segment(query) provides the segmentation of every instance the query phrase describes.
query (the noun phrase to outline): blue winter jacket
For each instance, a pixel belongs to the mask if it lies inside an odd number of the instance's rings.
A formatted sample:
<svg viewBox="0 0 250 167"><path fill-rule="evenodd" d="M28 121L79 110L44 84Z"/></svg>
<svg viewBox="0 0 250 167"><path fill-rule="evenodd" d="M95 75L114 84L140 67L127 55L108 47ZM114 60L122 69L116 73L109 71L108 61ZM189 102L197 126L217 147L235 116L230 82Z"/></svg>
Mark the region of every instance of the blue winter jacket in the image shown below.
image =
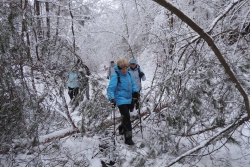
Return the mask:
<svg viewBox="0 0 250 167"><path fill-rule="evenodd" d="M72 88L76 88L79 87L79 83L81 79L81 76L77 74L79 73L77 71L73 71L69 74L68 78L68 82L67 83L68 87Z"/></svg>
<svg viewBox="0 0 250 167"><path fill-rule="evenodd" d="M125 75L117 68L119 67L115 66L115 72L116 70L119 74L120 78L120 83L118 83L118 77L116 73L116 72L112 75L107 89L108 100L115 99L117 107L118 106L124 104L131 104L132 100L132 93L137 92L138 92L138 90L131 75L128 71Z"/></svg>

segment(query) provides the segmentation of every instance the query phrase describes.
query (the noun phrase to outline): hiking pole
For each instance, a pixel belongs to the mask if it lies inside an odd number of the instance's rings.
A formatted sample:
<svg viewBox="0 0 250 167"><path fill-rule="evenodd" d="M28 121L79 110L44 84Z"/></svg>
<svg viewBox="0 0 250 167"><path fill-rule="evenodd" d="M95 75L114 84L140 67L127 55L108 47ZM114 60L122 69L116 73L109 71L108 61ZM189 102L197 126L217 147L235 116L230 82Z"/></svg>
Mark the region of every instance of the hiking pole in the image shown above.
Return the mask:
<svg viewBox="0 0 250 167"><path fill-rule="evenodd" d="M114 147L115 145L115 106L112 106L112 108L114 108L113 112L113 116L114 126L113 133L113 137Z"/></svg>
<svg viewBox="0 0 250 167"><path fill-rule="evenodd" d="M140 124L141 133L142 135L142 140L143 138L142 125L141 120L141 116L140 109L141 107L138 99L138 105L137 103L138 107L138 112Z"/></svg>
<svg viewBox="0 0 250 167"><path fill-rule="evenodd" d="M139 98L136 104L136 108L138 108L138 116L140 120L140 124L141 132L142 140L143 138L142 130L141 119L141 106L139 102L140 101ZM137 98L132 98L135 99Z"/></svg>

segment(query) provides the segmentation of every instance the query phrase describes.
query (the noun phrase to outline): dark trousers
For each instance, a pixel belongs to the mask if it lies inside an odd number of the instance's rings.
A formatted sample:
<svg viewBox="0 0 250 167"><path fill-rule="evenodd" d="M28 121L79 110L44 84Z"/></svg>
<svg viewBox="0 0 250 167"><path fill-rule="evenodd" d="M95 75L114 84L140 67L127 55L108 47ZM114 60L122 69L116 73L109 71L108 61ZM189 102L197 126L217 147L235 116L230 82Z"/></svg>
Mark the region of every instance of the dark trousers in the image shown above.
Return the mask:
<svg viewBox="0 0 250 167"><path fill-rule="evenodd" d="M72 88L68 87L69 91L68 92L69 95L71 100L76 97L79 92L79 88L78 87L74 88Z"/></svg>
<svg viewBox="0 0 250 167"><path fill-rule="evenodd" d="M129 111L132 112L133 112L135 104L134 100L133 99L130 105L129 103Z"/></svg>
<svg viewBox="0 0 250 167"><path fill-rule="evenodd" d="M122 119L122 123L121 126L122 126L124 131L125 139L126 140L132 139L132 127L130 119L130 115L129 108L130 108L129 104L122 104L124 105L119 105L118 107L121 114Z"/></svg>

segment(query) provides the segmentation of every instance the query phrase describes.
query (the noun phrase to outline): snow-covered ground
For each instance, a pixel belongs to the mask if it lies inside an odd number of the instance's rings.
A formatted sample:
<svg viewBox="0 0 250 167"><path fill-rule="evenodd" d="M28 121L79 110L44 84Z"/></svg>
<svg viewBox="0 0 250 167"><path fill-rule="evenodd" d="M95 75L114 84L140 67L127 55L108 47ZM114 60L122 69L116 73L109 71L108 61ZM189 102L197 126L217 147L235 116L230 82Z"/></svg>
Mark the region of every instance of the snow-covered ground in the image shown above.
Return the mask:
<svg viewBox="0 0 250 167"><path fill-rule="evenodd" d="M199 159L199 157L194 161L197 161L196 167L208 167L217 166L217 164L230 167L246 167L250 166L250 162L249 157L250 153L249 146L245 140L245 144L239 146L227 144L227 146L221 149L214 154ZM124 167L133 166L139 166L140 163L138 162L133 163L133 161L138 161L138 157L141 157L141 160L149 154L149 149L140 145L147 141L147 135L151 135L144 131L143 132L143 140L141 132L134 133L133 139L137 146L126 146L120 138L122 137L116 136L116 149L113 154L120 154L115 156L122 160L121 164L116 164L120 162L118 162L113 166L120 166ZM82 152L86 157L89 161L91 167L101 167L101 160L105 160L108 161L108 159L113 157L106 157L99 151L98 146L100 143L100 136L96 136L92 138L90 138L86 137L68 138L62 145L62 146L69 149L73 152L77 153ZM155 65L156 63L147 60L152 58L147 57L148 55L138 59L138 61L146 75L147 81L142 82L143 88L142 92L145 93L151 84L156 66ZM166 166L169 162L170 158L172 161L176 157L171 156L167 153L153 159L144 159L147 165L141 165L144 166ZM250 128L245 126L244 127L241 132L246 136L250 136ZM176 164L172 166L179 167L187 167L190 165ZM211 163L214 158L222 160L214 164ZM102 72L102 76L106 79L106 72ZM136 110L130 115L137 115ZM109 80L105 80L104 84L108 84ZM118 111L116 111L116 115L120 115ZM146 124L143 121L142 126ZM106 95L106 91L102 93Z"/></svg>
<svg viewBox="0 0 250 167"><path fill-rule="evenodd" d="M19 155L16 160L20 167L27 166L61 166L56 162L65 160L64 166L79 166L102 167L101 161L109 162L111 160L118 160L113 166L120 167L128 167L151 166L158 167L165 166L172 160L176 158L168 152L159 156L155 156L155 158L145 159L150 153L150 149L146 147L144 143L148 141L149 132L144 130L142 135L139 128L133 131L133 139L136 144L135 146L129 146L125 145L122 136L115 136L115 149L113 149L113 140L110 138L111 148L107 154L104 152L100 152L99 146L103 137L97 134L92 137L88 137L88 135L82 136L80 134L69 136L53 142L49 147L51 147L47 153L38 155L25 152ZM250 156L249 142L250 138L246 136L250 137L250 127L244 126L241 131L246 137L244 141L240 140L243 144L239 146L228 144L214 154L202 158L198 157L194 161L197 167L213 167L219 164L228 167L249 167L250 165L249 154ZM142 56L138 61L145 73L147 80L142 82L143 88L142 93L146 93L151 84L156 66L155 67L155 62L148 61L149 58L147 56ZM109 81L106 78L106 71L100 70L99 75L104 78L102 85L107 86ZM75 111L70 113L75 124L82 119ZM27 165L27 160L31 161L36 158L40 158L40 164L32 164ZM64 93L67 103L70 107L70 100L66 89ZM174 164L173 167L188 167L191 165ZM221 162L211 163L214 158L221 159ZM49 134L53 136L59 135L64 131L57 131L56 134ZM42 141L49 136L41 136L39 141ZM146 123L142 119L142 126L149 127ZM138 113L135 111L130 114L135 117ZM119 112L116 108L116 116L119 116ZM1 161L0 166L5 166L3 161ZM45 146L37 146L42 150ZM106 96L106 91L101 92ZM70 131L70 129L65 129L66 131ZM53 165L53 158L55 163Z"/></svg>

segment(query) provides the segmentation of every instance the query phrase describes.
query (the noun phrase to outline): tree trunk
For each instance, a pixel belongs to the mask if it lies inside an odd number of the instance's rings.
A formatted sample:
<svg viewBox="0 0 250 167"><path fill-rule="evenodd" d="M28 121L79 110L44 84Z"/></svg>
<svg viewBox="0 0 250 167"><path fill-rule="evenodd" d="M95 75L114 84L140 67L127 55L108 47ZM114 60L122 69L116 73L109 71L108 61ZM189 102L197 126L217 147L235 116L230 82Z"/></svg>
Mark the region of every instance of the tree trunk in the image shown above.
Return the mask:
<svg viewBox="0 0 250 167"><path fill-rule="evenodd" d="M54 35L58 36L59 32L59 29L60 17L59 18L60 14L61 7L59 4L58 9L57 16L56 29L56 34Z"/></svg>
<svg viewBox="0 0 250 167"><path fill-rule="evenodd" d="M50 36L50 16L48 15L50 15L49 11L50 13L49 8L49 2L45 2L46 10L46 14L47 14L46 18L47 30L47 37L49 40Z"/></svg>
<svg viewBox="0 0 250 167"><path fill-rule="evenodd" d="M41 24L40 13L40 2L36 0L35 0L35 4L34 2L35 7L35 11L37 19L37 29L34 29L34 34L36 39L36 43L37 43L40 41L38 40L42 38ZM35 48L36 52L35 50L37 58L40 62L39 52L38 50L38 46L37 44Z"/></svg>
<svg viewBox="0 0 250 167"><path fill-rule="evenodd" d="M35 4L34 2L35 7L35 11L37 18L38 33L38 37L41 39L43 37L42 28L41 30L42 24L41 19L40 14L41 16L40 6L40 2L37 0L35 0Z"/></svg>
<svg viewBox="0 0 250 167"><path fill-rule="evenodd" d="M71 19L72 19L71 22L71 29L73 37L73 50L75 53L76 49L75 37L74 26L74 18L73 14L71 10L70 4L69 2L69 7Z"/></svg>

